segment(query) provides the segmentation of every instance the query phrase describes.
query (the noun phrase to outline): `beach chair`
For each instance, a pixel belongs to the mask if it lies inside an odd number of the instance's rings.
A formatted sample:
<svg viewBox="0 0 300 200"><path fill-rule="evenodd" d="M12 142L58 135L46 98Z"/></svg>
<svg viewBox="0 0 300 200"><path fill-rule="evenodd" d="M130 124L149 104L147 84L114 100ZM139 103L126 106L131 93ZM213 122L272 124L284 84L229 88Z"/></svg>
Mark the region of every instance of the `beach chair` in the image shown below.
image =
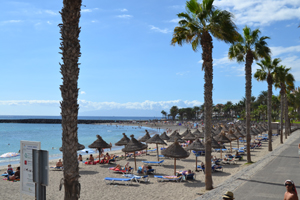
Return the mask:
<svg viewBox="0 0 300 200"><path fill-rule="evenodd" d="M107 185L114 184L116 182L121 182L125 184L126 185L131 185L132 183L135 179L134 177L130 178L117 178L108 177L104 178L104 180L105 181Z"/></svg>
<svg viewBox="0 0 300 200"><path fill-rule="evenodd" d="M147 169L147 171L143 170L145 171L143 171L142 167L139 167L137 171L137 173L144 174L155 173L155 169L151 168L153 169Z"/></svg>
<svg viewBox="0 0 300 200"><path fill-rule="evenodd" d="M147 150L147 152L156 152L156 149L150 149L152 150Z"/></svg>
<svg viewBox="0 0 300 200"><path fill-rule="evenodd" d="M155 174L154 178L158 178L157 179L158 182L169 181L181 182L182 180L182 176L176 177L178 176L156 176Z"/></svg>
<svg viewBox="0 0 300 200"><path fill-rule="evenodd" d="M124 174L122 175L128 178L134 178L136 182L139 182L140 183L142 179L143 181L144 182L151 182L149 180L149 176L147 175L142 176L138 176L133 174Z"/></svg>
<svg viewBox="0 0 300 200"><path fill-rule="evenodd" d="M160 160L162 161L142 161L143 163L150 164L156 164L161 166L164 161L165 160Z"/></svg>
<svg viewBox="0 0 300 200"><path fill-rule="evenodd" d="M56 171L57 170L58 171L62 171L63 169L63 167L61 167L51 166L50 169L53 169L51 170Z"/></svg>
<svg viewBox="0 0 300 200"><path fill-rule="evenodd" d="M214 164L212 166L212 171L222 171L223 173L223 166Z"/></svg>

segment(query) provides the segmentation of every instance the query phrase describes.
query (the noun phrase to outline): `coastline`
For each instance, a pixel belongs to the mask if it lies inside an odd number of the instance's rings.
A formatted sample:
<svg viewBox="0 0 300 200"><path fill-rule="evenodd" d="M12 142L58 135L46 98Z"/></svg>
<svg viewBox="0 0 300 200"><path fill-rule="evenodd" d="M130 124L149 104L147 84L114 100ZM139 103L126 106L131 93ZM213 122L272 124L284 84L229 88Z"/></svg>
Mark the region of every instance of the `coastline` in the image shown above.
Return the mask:
<svg viewBox="0 0 300 200"><path fill-rule="evenodd" d="M196 180L176 183L172 182L157 182L156 178L150 175L150 183L142 183L124 187L125 186L121 183L114 185L106 185L103 179L106 177L122 178L122 174L113 173L109 170L107 168L116 166L116 164L124 166L128 161L133 168L134 166L133 158L127 158L110 165L85 165L81 163L79 164L79 168L81 188L81 199L95 199L99 197L99 195L104 199L110 199L110 198L123 200L126 196L132 199L196 199L208 191L205 191L204 176L203 172L196 172ZM223 165L223 172L216 172L212 173L214 186L218 186L225 182L248 166L245 159L242 161L238 161L237 165ZM47 199L63 199L64 191L58 191L58 184L63 175L62 171L51 171L49 173L50 180L47 189ZM163 166L152 165L156 170L156 175L173 175L174 159L165 159ZM177 160L176 165L177 170L185 170L190 169L195 172L195 157L192 153L189 158ZM263 142L262 148L251 151L252 159L255 162L259 161L264 156L269 153L267 147L267 142ZM156 159L156 152L149 152L150 155L143 155L136 158L137 162L137 166L143 165L142 160L155 161ZM8 190L8 187L12 187L18 191L19 183L12 183L5 181L0 181L0 191ZM180 133L184 132L187 128L173 125L159 125L154 127L164 129L169 128L173 131L176 129L180 129ZM273 142L274 150L281 145L278 137L274 137ZM119 155L125 154L120 150L115 151L110 151L114 154ZM51 160L49 163L50 166L55 165L56 160ZM204 161L204 156L198 157L198 164L200 164L200 160ZM220 157L220 153L213 152L212 155L214 156ZM143 125L143 127L154 128L151 124ZM99 187L106 191L105 193L99 191ZM232 147L236 147L236 143L234 142ZM153 149L156 145L149 145ZM149 193L149 191L155 191L155 193ZM31 199L24 196L24 199ZM228 148L229 144L224 145ZM15 198L19 198L17 194Z"/></svg>

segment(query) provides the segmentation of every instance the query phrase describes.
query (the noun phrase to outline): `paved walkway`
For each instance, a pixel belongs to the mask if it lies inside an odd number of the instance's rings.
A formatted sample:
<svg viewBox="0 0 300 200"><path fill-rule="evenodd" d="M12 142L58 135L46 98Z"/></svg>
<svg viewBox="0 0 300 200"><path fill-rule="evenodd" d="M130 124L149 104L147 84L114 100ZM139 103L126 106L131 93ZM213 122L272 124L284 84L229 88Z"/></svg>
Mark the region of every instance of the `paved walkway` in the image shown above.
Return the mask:
<svg viewBox="0 0 300 200"><path fill-rule="evenodd" d="M253 175L250 179L245 181L245 183L234 191L235 198L236 200L245 199L253 199L268 200L283 199L283 196L286 190L283 182L287 179L292 179L295 183L299 192L300 190L300 161L298 153L298 145L300 142L300 136L284 150L263 168ZM299 131L293 132L299 136Z"/></svg>
<svg viewBox="0 0 300 200"><path fill-rule="evenodd" d="M253 199L266 200L273 199L271 200L282 199L285 191L284 182L287 179L291 179L295 182L298 192L300 192L300 161L298 153L298 145L300 142L300 130L297 130L288 138L283 145L281 145L273 151L268 154L262 159L237 173L230 178L221 185L199 197L197 200L222 200L221 195L227 191L233 191L236 200L242 200Z"/></svg>

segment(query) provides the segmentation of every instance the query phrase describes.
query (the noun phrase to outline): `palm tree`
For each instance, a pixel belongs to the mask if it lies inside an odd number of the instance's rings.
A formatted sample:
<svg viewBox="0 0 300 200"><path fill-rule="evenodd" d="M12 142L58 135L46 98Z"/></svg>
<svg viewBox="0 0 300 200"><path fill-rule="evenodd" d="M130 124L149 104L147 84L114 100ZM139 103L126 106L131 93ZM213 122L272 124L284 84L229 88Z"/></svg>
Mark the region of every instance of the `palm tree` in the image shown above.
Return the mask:
<svg viewBox="0 0 300 200"><path fill-rule="evenodd" d="M167 113L163 110L162 109L161 113L164 117L165 116L166 119L167 117Z"/></svg>
<svg viewBox="0 0 300 200"><path fill-rule="evenodd" d="M173 120L175 120L175 118L178 113L178 107L176 106L172 106L170 110L170 115L171 115Z"/></svg>
<svg viewBox="0 0 300 200"><path fill-rule="evenodd" d="M283 143L283 114L285 114L285 139L287 139L287 135L289 134L288 112L288 108L286 94L287 89L288 89L292 90L294 87L294 80L295 82L294 76L290 73L288 72L292 69L290 68L285 68L287 67L280 65L282 66L277 67L274 72L275 88L280 88L281 101L280 105L281 109L280 123L281 131L280 142Z"/></svg>
<svg viewBox="0 0 300 200"><path fill-rule="evenodd" d="M77 155L78 138L77 133L77 122L79 105L78 104L78 90L79 65L78 61L81 54L80 51L80 44L79 37L80 29L79 24L82 0L63 0L63 7L60 13L62 18L62 23L59 24L61 36L61 53L63 62L60 69L62 75L63 83L60 87L62 98L61 106L62 126L62 138L64 174L64 185L65 193L64 200L78 200L80 191L79 174Z"/></svg>
<svg viewBox="0 0 300 200"><path fill-rule="evenodd" d="M227 43L234 43L239 37L236 26L232 20L233 15L229 11L216 9L213 5L214 0L205 0L201 3L198 3L197 0L191 0L186 2L186 12L182 12L177 15L180 19L178 23L179 26L175 27L171 44L173 45L177 44L181 46L185 43L191 44L193 50L197 51L201 44L202 52L202 59L203 61L202 68L205 72L204 76L205 78L204 90L205 112L205 144L206 152L205 156L206 170L205 177L206 189L208 190L212 189L211 162L211 129L212 125L211 121L212 117L212 92L213 86L212 82L213 76L213 60L212 58L213 40L212 36Z"/></svg>
<svg viewBox="0 0 300 200"><path fill-rule="evenodd" d="M232 45L229 49L228 55L231 60L235 59L239 62L245 62L246 84L246 122L247 144L247 162L251 162L250 149L250 142L251 138L250 133L250 117L251 93L252 84L251 83L252 75L252 71L251 67L254 60L258 60L259 58L268 57L270 53L270 49L271 48L267 47L266 39L270 38L265 36L259 38L260 31L258 28L253 31L248 27L246 25L243 31L243 35L238 42Z"/></svg>
<svg viewBox="0 0 300 200"><path fill-rule="evenodd" d="M266 57L266 58L260 61L260 63L256 63L262 68L258 69L254 75L254 78L258 80L259 81L267 81L268 85L268 94L267 103L268 109L267 107L268 113L268 142L269 140L268 147L269 145L268 150L271 151L272 151L272 130L271 125L272 119L271 115L272 111L272 107L271 103L272 99L272 88L274 80L274 71L278 65L281 61L278 57L273 60L272 61L270 57Z"/></svg>

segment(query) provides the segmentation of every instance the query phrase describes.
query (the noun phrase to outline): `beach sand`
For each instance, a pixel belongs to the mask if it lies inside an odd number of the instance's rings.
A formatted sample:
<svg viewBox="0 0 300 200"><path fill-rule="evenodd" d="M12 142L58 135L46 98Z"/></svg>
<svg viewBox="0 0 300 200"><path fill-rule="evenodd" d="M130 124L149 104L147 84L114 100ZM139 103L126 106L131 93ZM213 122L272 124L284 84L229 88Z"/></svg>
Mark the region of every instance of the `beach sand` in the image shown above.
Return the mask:
<svg viewBox="0 0 300 200"><path fill-rule="evenodd" d="M205 193L204 172L196 172L196 180L191 180L179 182L158 182L156 178L153 178L153 175L149 175L150 179L150 183L145 183L141 182L140 184L133 182L132 186L126 186L119 182L113 185L107 185L103 179L106 177L122 178L122 174L114 173L107 168L116 166L117 163L123 166L128 162L130 162L130 166L134 168L134 160L133 157L117 161L113 164L91 165L79 164L79 168L81 189L80 199L86 200L95 199L112 199L116 200L133 199L158 199L194 199ZM213 172L212 175L214 188L220 184L243 168L247 167L246 162L246 155L244 155L244 159L241 161L237 161L236 165L223 164L223 172ZM46 190L48 200L64 199L64 188L59 192L59 186L61 178L63 178L63 172L50 170L49 175L49 185ZM1 199L20 199L20 182L11 182L3 180L0 180L0 187ZM162 166L151 165L156 171L156 175L174 175L174 159L170 158L165 160ZM186 170L190 169L195 172L195 157L193 153L187 158L176 161L176 170ZM261 158L268 153L267 142L263 142L261 148L251 151L252 161L256 162ZM136 157L137 166L141 166L144 164L140 161L146 160L151 161L157 161L156 155L156 151L154 152L149 152L150 155L144 155ZM274 137L273 142L273 146L274 150L280 144L279 137ZM170 128L174 131L175 129L179 129L179 126L161 125L160 129ZM23 195L24 200L34 199L34 197ZM114 152L109 152L117 155L122 155L122 151L116 151ZM204 156L200 156L198 159L198 166L200 161L204 161ZM49 164L51 166L55 165L56 160L52 160ZM182 133L187 129L180 126L180 132ZM211 154L220 157L220 153L214 153ZM232 147L236 147L236 141L232 143ZM6 170L2 168L0 171L2 173ZM151 149L155 147L155 145L150 145ZM229 144L224 145L229 149ZM131 133L125 133L128 135Z"/></svg>

